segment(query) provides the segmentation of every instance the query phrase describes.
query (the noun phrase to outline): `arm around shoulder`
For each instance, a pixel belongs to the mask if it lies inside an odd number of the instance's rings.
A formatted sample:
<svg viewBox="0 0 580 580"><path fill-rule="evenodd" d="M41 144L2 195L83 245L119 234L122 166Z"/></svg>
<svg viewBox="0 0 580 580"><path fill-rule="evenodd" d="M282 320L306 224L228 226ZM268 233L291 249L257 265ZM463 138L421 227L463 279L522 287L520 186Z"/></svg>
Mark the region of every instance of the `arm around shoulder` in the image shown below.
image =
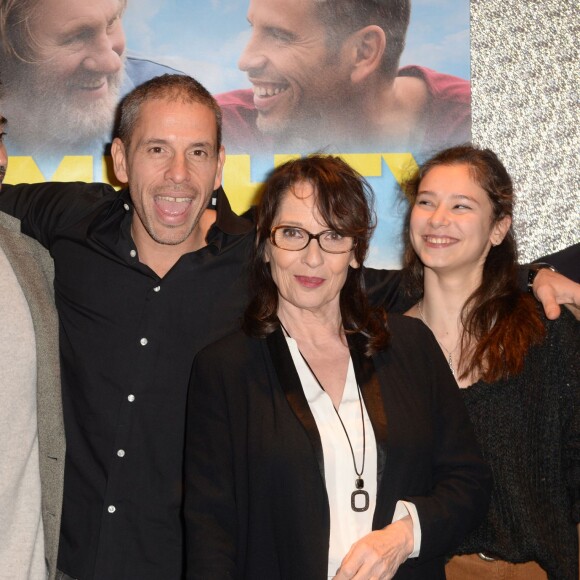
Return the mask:
<svg viewBox="0 0 580 580"><path fill-rule="evenodd" d="M533 282L533 292L535 296L541 303L544 309L546 316L550 319L555 319L561 314L560 305L566 305L576 318L580 318L580 285L572 280L558 273L546 268L537 272Z"/></svg>
<svg viewBox="0 0 580 580"><path fill-rule="evenodd" d="M53 234L77 214L107 195L115 194L115 190L111 186L101 183L68 182L64 183L52 182L33 184L3 185L0 194L0 210L15 217L21 221L22 232L36 239L48 248Z"/></svg>
<svg viewBox="0 0 580 580"><path fill-rule="evenodd" d="M402 312L407 309L406 300L402 286L402 272L399 270L393 270L377 269L365 267L363 271L366 290L370 303L374 306L379 306L388 311Z"/></svg>

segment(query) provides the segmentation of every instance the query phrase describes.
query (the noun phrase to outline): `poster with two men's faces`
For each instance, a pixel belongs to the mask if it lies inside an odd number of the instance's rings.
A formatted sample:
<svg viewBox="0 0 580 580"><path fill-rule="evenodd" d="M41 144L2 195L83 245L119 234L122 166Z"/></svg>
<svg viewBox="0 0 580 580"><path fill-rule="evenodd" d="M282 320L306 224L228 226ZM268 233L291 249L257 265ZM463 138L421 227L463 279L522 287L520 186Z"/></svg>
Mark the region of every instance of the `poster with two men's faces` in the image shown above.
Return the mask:
<svg viewBox="0 0 580 580"><path fill-rule="evenodd" d="M365 176L375 191L378 225L367 264L377 267L397 267L400 263L402 223L406 209L397 185L415 165L440 148L470 140L471 118L469 70L469 1L383 0L233 0L0 0L1 112L8 119L7 144L10 156L7 183L59 180L107 181L116 185L108 155L118 102L129 90L152 77L170 72L194 76L215 96L223 110L223 140L227 155L223 185L234 210L241 214L254 202L257 188L270 168L293 156L319 152L341 155Z"/></svg>

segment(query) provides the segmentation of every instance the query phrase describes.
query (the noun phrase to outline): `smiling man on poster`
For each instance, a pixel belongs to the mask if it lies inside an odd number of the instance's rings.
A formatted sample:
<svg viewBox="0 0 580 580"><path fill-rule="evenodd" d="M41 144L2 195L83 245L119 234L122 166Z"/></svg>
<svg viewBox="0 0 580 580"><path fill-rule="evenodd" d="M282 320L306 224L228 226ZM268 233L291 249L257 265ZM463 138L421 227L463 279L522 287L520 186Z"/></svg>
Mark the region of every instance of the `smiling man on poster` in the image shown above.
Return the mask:
<svg viewBox="0 0 580 580"><path fill-rule="evenodd" d="M418 66L399 67L410 17L410 0L297 0L289 4L283 0L250 0L247 16L253 32L238 62L239 68L246 72L254 88L219 94L217 98L224 112L224 138L230 153L269 150L286 153L322 149L340 152L371 152L410 151L419 155L438 148L470 139L470 86L469 81Z"/></svg>

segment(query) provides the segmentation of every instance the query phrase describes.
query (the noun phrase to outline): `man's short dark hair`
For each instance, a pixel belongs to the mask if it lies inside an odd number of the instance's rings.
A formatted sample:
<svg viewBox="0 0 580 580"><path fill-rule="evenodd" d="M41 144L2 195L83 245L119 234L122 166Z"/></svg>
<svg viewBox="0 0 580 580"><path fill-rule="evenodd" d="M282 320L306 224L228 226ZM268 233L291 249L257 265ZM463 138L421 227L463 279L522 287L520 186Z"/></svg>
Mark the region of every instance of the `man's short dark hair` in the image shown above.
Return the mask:
<svg viewBox="0 0 580 580"><path fill-rule="evenodd" d="M186 103L197 103L205 106L214 113L216 124L216 149L221 148L222 134L222 112L215 99L201 83L189 76L177 74L165 74L153 78L140 85L132 91L122 100L117 134L127 149L128 147L143 104L153 100L180 101Z"/></svg>
<svg viewBox="0 0 580 580"><path fill-rule="evenodd" d="M320 21L331 30L331 36L335 38L340 42L348 35L360 29L370 25L377 25L384 30L387 40L387 45L382 63L382 71L393 79L397 74L401 54L405 46L405 40L410 18L411 4L410 0L312 0L315 5Z"/></svg>

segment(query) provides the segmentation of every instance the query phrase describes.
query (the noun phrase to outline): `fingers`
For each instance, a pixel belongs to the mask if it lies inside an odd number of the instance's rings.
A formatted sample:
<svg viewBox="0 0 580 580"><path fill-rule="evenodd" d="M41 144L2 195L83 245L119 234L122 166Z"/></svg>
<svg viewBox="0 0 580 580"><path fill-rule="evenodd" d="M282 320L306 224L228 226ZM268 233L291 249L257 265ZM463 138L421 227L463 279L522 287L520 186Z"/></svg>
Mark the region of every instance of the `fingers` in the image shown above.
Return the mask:
<svg viewBox="0 0 580 580"><path fill-rule="evenodd" d="M343 560L334 580L389 580L394 576L401 563L405 561L409 552L405 550L404 544L398 534L394 534L389 531L382 530L371 533L354 544Z"/></svg>
<svg viewBox="0 0 580 580"><path fill-rule="evenodd" d="M575 284L575 289L574 287L573 292L571 304L573 304L577 309L580 308L580 284Z"/></svg>
<svg viewBox="0 0 580 580"><path fill-rule="evenodd" d="M557 319L561 313L559 304L553 287L548 285L541 285L536 292L536 297L541 303L547 318L551 320Z"/></svg>
<svg viewBox="0 0 580 580"><path fill-rule="evenodd" d="M580 307L575 305L569 304L564 305L567 307L570 312L574 315L577 320L580 320Z"/></svg>
<svg viewBox="0 0 580 580"><path fill-rule="evenodd" d="M549 275L547 275L542 278L534 282L534 293L536 297L541 303L547 318L551 320L558 318L560 314L560 307L558 303L557 291L551 283ZM545 272L541 270L538 274L537 278ZM546 270L549 274L553 274L553 272Z"/></svg>
<svg viewBox="0 0 580 580"><path fill-rule="evenodd" d="M555 320L560 316L561 312L560 306L554 301L549 301L545 302L541 302L544 309L546 317L550 320Z"/></svg>
<svg viewBox="0 0 580 580"><path fill-rule="evenodd" d="M556 319L560 314L560 304L570 304L580 309L580 285L565 277L548 269L544 269L539 271L535 279L533 288L536 298L541 302L548 319Z"/></svg>

